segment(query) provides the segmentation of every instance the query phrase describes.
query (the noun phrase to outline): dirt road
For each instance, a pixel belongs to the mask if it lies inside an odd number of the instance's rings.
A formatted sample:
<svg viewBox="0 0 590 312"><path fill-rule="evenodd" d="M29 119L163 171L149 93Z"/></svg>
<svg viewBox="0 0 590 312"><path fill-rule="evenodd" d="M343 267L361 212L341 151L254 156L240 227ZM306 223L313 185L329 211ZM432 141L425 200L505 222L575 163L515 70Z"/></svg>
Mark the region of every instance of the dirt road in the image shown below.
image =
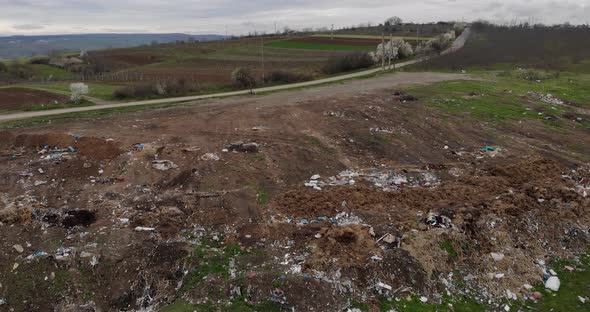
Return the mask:
<svg viewBox="0 0 590 312"><path fill-rule="evenodd" d="M424 84L447 80L466 79L470 79L468 75L445 74L431 73L397 73L380 76L372 79L349 81L344 82L339 85L333 85L310 89L293 91L276 96L269 97L279 103L283 103L304 98L308 95L319 95L348 94L381 89L389 87L417 84ZM149 105L186 102L243 95L251 95L252 93L248 90L197 96L192 96L173 98L122 103L73 108L59 109L48 111L29 112L0 115L0 122L36 117L57 115L69 113L99 110L105 109ZM373 69L369 71L302 83L271 87L255 89L254 94L295 88L315 85L330 82L336 82L342 80L361 76L379 72L381 69ZM263 96L250 96L242 99L248 101L255 99L257 101L264 101L270 98ZM413 60L404 64L416 63L420 60ZM232 102L239 102L241 99L231 99Z"/></svg>

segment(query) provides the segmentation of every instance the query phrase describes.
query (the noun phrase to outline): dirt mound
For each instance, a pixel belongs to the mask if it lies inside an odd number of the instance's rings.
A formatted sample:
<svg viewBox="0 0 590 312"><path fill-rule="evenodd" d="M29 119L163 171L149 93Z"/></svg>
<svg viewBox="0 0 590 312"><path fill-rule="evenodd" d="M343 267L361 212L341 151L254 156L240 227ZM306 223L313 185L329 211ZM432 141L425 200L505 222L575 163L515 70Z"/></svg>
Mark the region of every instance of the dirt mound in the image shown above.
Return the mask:
<svg viewBox="0 0 590 312"><path fill-rule="evenodd" d="M77 150L80 155L96 160L110 160L115 158L122 154L123 152L118 144L112 141L108 141L104 139L100 138L92 137L82 137L78 139L74 146Z"/></svg>
<svg viewBox="0 0 590 312"><path fill-rule="evenodd" d="M122 154L123 152L118 144L112 141L108 141L104 139L95 137L78 137L63 133L46 133L44 134L26 134L18 135L14 140L14 145L18 147L25 147L39 149L48 146L51 148L62 148L74 147L80 156L95 160L110 160L115 158Z"/></svg>
<svg viewBox="0 0 590 312"><path fill-rule="evenodd" d="M341 268L347 268L353 266L359 267L364 265L371 256L378 256L383 253L377 246L373 237L370 235L368 227L356 224L348 226L323 228L316 237L320 237L318 240L317 247L313 249L313 257L308 265L313 268L324 268L328 266L337 266Z"/></svg>
<svg viewBox="0 0 590 312"><path fill-rule="evenodd" d="M63 133L47 133L45 134L25 134L19 135L15 138L14 145L19 147L38 148L42 148L46 145L49 145L51 147L66 148L73 145L76 139L70 135Z"/></svg>

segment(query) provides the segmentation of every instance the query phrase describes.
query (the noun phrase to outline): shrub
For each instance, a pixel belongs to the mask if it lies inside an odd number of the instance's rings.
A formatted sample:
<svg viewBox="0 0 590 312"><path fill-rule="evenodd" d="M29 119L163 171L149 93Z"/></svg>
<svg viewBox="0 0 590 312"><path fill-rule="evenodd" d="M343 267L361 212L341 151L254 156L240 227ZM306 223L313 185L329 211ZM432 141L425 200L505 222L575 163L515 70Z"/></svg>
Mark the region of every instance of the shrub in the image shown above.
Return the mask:
<svg viewBox="0 0 590 312"><path fill-rule="evenodd" d="M414 53L412 46L408 43L401 39L397 38L390 41L386 42L383 49L383 44L379 44L375 53L370 55L374 58L375 62L381 61L383 56L387 60L392 59L392 60L405 58L413 55Z"/></svg>
<svg viewBox="0 0 590 312"><path fill-rule="evenodd" d="M154 83L147 83L125 86L119 88L112 92L113 97L117 99L140 98L144 98L153 96L174 95L180 95L192 92L198 91L199 89L198 85L181 78L181 79L163 81L159 81Z"/></svg>
<svg viewBox="0 0 590 312"><path fill-rule="evenodd" d="M50 58L46 56L38 56L40 57L35 57L31 58L28 62L30 64L39 64L48 65L50 61Z"/></svg>
<svg viewBox="0 0 590 312"><path fill-rule="evenodd" d="M367 53L358 52L352 54L336 57L331 58L323 68L323 72L327 74L334 74L349 71L370 67L374 65L375 63L374 59Z"/></svg>
<svg viewBox="0 0 590 312"><path fill-rule="evenodd" d="M307 81L313 78L309 75L303 74L286 71L276 70L278 71L273 71L265 78L265 82L276 83L290 83L294 82Z"/></svg>
<svg viewBox="0 0 590 312"><path fill-rule="evenodd" d="M8 68L1 60L0 62L0 72L5 72L9 69Z"/></svg>
<svg viewBox="0 0 590 312"><path fill-rule="evenodd" d="M28 79L32 77L33 75L33 71L29 64L22 64L18 62L12 62L8 67L8 72L10 77L14 79Z"/></svg>
<svg viewBox="0 0 590 312"><path fill-rule="evenodd" d="M84 95L88 94L89 90L88 85L87 85L83 83L73 83L71 84L70 85L71 95L70 99L75 103L80 103L81 100Z"/></svg>
<svg viewBox="0 0 590 312"><path fill-rule="evenodd" d="M517 77L527 80L532 81L542 81L550 79L559 78L559 72L550 72L538 70L528 69L522 69L524 70L519 70L517 73Z"/></svg>
<svg viewBox="0 0 590 312"><path fill-rule="evenodd" d="M147 84L140 84L136 85L123 86L113 91L113 97L117 99L127 99L141 97L147 97L151 96L155 94L154 89L151 85Z"/></svg>
<svg viewBox="0 0 590 312"><path fill-rule="evenodd" d="M251 88L255 86L256 82L254 77L250 69L242 67L238 67L232 72L231 76L232 82L236 85L240 87Z"/></svg>

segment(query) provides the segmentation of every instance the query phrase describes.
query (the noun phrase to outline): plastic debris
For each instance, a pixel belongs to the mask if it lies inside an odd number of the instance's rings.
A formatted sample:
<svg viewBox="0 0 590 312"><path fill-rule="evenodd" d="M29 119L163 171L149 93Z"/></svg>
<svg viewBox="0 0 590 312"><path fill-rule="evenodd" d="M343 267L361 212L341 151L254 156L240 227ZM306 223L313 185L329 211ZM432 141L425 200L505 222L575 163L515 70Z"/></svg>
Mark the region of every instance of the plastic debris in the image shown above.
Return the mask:
<svg viewBox="0 0 590 312"><path fill-rule="evenodd" d="M163 171L167 171L169 170L178 168L178 166L172 162L168 160L154 160L152 163L152 167L155 169Z"/></svg>
<svg viewBox="0 0 590 312"><path fill-rule="evenodd" d="M145 227L137 226L135 229L135 231L141 232L142 231L151 232L155 231L155 228L149 227Z"/></svg>
<svg viewBox="0 0 590 312"><path fill-rule="evenodd" d="M225 147L230 151L234 152L251 153L257 153L259 150L259 144L252 142L248 143L242 142L236 142L228 145Z"/></svg>
<svg viewBox="0 0 590 312"><path fill-rule="evenodd" d="M287 303L287 299L285 294L281 289L275 288L271 293L270 300L275 303L281 304L282 305L286 305Z"/></svg>
<svg viewBox="0 0 590 312"><path fill-rule="evenodd" d="M422 296L421 298L420 296L420 300L422 303L426 303L428 302L428 298L424 296Z"/></svg>
<svg viewBox="0 0 590 312"><path fill-rule="evenodd" d="M24 248L20 245L19 244L15 244L13 247L18 253L22 253L24 252Z"/></svg>
<svg viewBox="0 0 590 312"><path fill-rule="evenodd" d="M503 260L505 256L503 253L495 253L493 252L490 254L494 261L498 262Z"/></svg>
<svg viewBox="0 0 590 312"><path fill-rule="evenodd" d="M556 292L559 291L560 285L561 284L559 278L556 276L550 276L545 283L545 288Z"/></svg>
<svg viewBox="0 0 590 312"><path fill-rule="evenodd" d="M392 286L389 285L381 282L378 282L376 286L380 288L385 289L390 291L392 290Z"/></svg>
<svg viewBox="0 0 590 312"><path fill-rule="evenodd" d="M451 228L453 227L452 220L449 218L443 215L439 215L435 213L431 212L430 212L426 218L424 220L425 223L429 225L434 227L447 228Z"/></svg>
<svg viewBox="0 0 590 312"><path fill-rule="evenodd" d="M221 158L215 153L206 153L200 157L201 160L206 161L219 161Z"/></svg>

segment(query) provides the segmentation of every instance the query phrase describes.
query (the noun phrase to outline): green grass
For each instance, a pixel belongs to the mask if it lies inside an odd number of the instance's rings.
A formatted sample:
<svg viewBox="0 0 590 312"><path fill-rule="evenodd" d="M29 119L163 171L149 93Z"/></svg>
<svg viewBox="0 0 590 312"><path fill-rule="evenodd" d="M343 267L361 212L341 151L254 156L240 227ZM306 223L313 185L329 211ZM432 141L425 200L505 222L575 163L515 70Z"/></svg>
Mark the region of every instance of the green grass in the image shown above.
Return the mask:
<svg viewBox="0 0 590 312"><path fill-rule="evenodd" d="M546 115L539 115L536 109L558 117L563 113L571 110L571 108L559 105L553 105L532 99L526 99L528 90L551 95L569 101L582 104L590 104L590 80L590 75L584 74L562 73L559 78L545 80L539 83L530 81L517 77L512 73L498 75L498 73L493 74L477 72L484 80L465 80L447 81L425 86L416 87L409 90L412 94L425 101L430 107L437 107L454 114L467 114L479 120L494 121L499 121L529 119L544 119ZM555 126L558 122L546 122ZM477 95L470 97L472 93Z"/></svg>
<svg viewBox="0 0 590 312"><path fill-rule="evenodd" d="M53 92L64 95L68 95L71 93L70 88L71 82L49 82L45 83L26 83L14 85L11 87L20 87L33 89ZM104 100L112 101L115 100L112 95L113 91L120 87L119 85L115 85L99 83L86 83L89 87L89 92L88 96L93 97Z"/></svg>
<svg viewBox="0 0 590 312"><path fill-rule="evenodd" d="M79 103L72 103L64 104L52 105L54 104L39 106L35 106L24 109L23 111L44 111L58 109L69 108L82 107L93 106L96 104L92 102L87 100L83 100Z"/></svg>
<svg viewBox="0 0 590 312"><path fill-rule="evenodd" d="M375 45L360 46L348 45L324 44L293 41L273 41L264 44L267 46L276 48L293 49L314 50L337 51L371 51L375 49Z"/></svg>
<svg viewBox="0 0 590 312"><path fill-rule="evenodd" d="M201 304L193 304L181 299L174 302L173 304L163 307L159 312L191 312L195 311L200 312L215 312L219 311L230 312L280 312L281 310L279 306L270 301L265 301L255 305L245 302L243 298L238 298L223 304L215 304L211 303Z"/></svg>
<svg viewBox="0 0 590 312"><path fill-rule="evenodd" d="M161 108L165 108L184 104L182 103L170 103L168 104L159 104L136 106L122 107L80 112L47 116L35 117L22 120L9 121L0 123L0 129L12 129L17 128L30 127L49 123L56 124L67 122L73 119L88 119L97 118L115 115L140 111L146 109Z"/></svg>
<svg viewBox="0 0 590 312"><path fill-rule="evenodd" d="M450 240L445 240L440 243L440 248L446 252L452 260L456 259L458 255L457 251L454 248Z"/></svg>
<svg viewBox="0 0 590 312"><path fill-rule="evenodd" d="M399 301L394 300L390 301L385 298L381 298L380 303L380 310L385 312L392 310L413 312L444 311L478 311L496 311L503 310L504 304L510 305L512 311L590 311L590 303L582 304L578 297L590 297L590 250L579 257L579 261L569 261L561 260L556 262L553 268L557 273L561 282L561 287L559 291L555 293L545 289L543 284L537 285L535 290L543 293L543 298L537 302L510 301L506 300L500 308L477 302L471 299L462 297L455 298L447 296L443 297L442 304L426 303L422 303L418 297L411 297L410 300L402 299ZM570 271L564 268L567 265L575 267L576 271Z"/></svg>
<svg viewBox="0 0 590 312"><path fill-rule="evenodd" d="M30 65L34 72L33 79L38 80L46 80L50 79L57 80L73 79L77 76L72 73L63 69L47 65L41 64L33 64Z"/></svg>
<svg viewBox="0 0 590 312"><path fill-rule="evenodd" d="M210 275L216 275L225 278L229 278L229 265L230 259L242 254L241 249L239 245L231 245L222 248L220 245L215 242L206 240L193 249L189 262L196 263L196 265L185 278L180 292L184 293L198 286L204 278Z"/></svg>

